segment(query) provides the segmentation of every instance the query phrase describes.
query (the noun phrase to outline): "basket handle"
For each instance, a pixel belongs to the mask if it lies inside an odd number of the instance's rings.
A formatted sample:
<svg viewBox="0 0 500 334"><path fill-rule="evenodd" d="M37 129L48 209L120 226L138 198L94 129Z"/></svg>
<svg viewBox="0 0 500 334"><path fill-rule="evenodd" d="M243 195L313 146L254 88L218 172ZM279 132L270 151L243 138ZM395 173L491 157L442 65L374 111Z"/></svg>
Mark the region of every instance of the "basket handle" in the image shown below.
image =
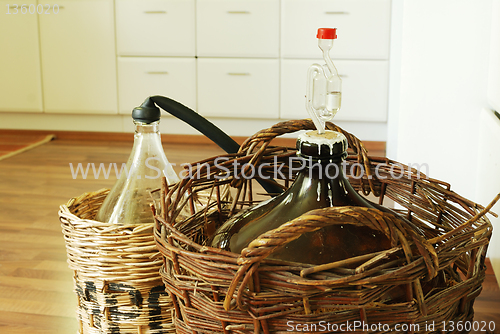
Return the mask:
<svg viewBox="0 0 500 334"><path fill-rule="evenodd" d="M430 277L434 277L439 266L437 262L437 256L431 244L407 225L396 215L376 209L363 207L345 206L312 210L280 226L261 235L242 250L241 255L238 259L239 268L229 287L224 303L224 308L229 311L233 295L239 282L243 279L237 295L236 302L240 308L244 309L241 300L243 290L260 263L277 249L298 238L304 233L316 231L326 226L338 224L349 224L359 226L366 226L384 233L391 241L392 248L400 243L408 261L412 260L412 250L406 237L410 237L417 246L419 253L423 256L429 272Z"/></svg>
<svg viewBox="0 0 500 334"><path fill-rule="evenodd" d="M257 166L265 153L265 149L274 138L282 135L296 132L302 130L315 130L316 128L311 119L303 119L301 120L295 120L280 122L267 129L263 129L245 140L240 147L238 153L245 152L247 155L254 154L248 165ZM348 141L348 145L357 157L358 162L365 168L365 172L361 181L362 183L367 182L372 193L376 196L380 196L380 191L376 189L374 183L377 179L376 175L371 173L371 163L366 149L361 141L355 136L330 122L325 125L326 129L339 132L345 135ZM242 178L232 180L231 186L239 188L245 180ZM263 143L262 148L254 153L252 151L258 143ZM361 188L364 194L367 195L371 192L364 189L367 187L362 186Z"/></svg>

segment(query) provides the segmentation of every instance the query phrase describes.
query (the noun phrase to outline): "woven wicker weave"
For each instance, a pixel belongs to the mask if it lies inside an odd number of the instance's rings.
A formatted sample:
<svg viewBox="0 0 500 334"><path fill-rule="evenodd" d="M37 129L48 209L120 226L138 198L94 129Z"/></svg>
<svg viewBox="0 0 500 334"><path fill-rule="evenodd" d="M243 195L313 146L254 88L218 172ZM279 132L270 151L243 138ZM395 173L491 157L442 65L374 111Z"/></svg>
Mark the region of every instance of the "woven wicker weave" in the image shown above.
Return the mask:
<svg viewBox="0 0 500 334"><path fill-rule="evenodd" d="M492 228L485 215L494 203L484 208L454 193L446 183L428 178L417 171L389 159L369 157L361 142L355 137L330 123L326 127L346 134L352 153L347 159L350 181L354 188L366 195L372 193L379 197L381 205L386 197L406 208L393 213L358 207L338 207L311 211L262 235L239 254L208 247L203 243L217 226L239 211L257 202L254 197L255 179L249 180L241 175L249 175L251 164L256 168L266 163L264 170L271 175L274 167L284 163L282 179L276 182L286 189L290 181L286 167L295 153L294 149L270 146L271 140L279 135L315 127L310 120L284 122L258 133L246 141L238 154L223 156L224 160L208 159L188 177L171 189L163 188L163 211L156 216L155 240L165 260L160 272L172 300L175 311L174 322L178 333L289 333L294 331L319 332L346 332L340 326L358 321L369 328L357 328L372 333L397 332L439 333L443 321L465 324L448 332L467 332L467 321L473 320L473 300L479 295L485 272L484 259ZM306 232L318 229L329 224L352 224L369 226L386 234L392 242L392 248L386 251L321 266L266 259L274 250ZM236 194L232 202L214 201L211 212L192 212L191 219L175 223L181 209L190 202L180 203L180 195L196 193L196 189L207 189L218 195L223 184L232 184ZM361 165L366 171L361 179L357 177ZM396 324L412 326L395 329ZM223 173L226 179L214 178ZM233 170L233 163L241 166ZM384 325L374 329L373 324Z"/></svg>
<svg viewBox="0 0 500 334"><path fill-rule="evenodd" d="M153 224L120 225L108 224L92 220L107 194L109 190L102 190L92 193L87 193L70 200L67 204L60 207L59 215L66 244L69 267L74 271L75 291L78 299L77 316L79 323L79 334L115 333L128 334L142 334L171 333L176 332L171 319L172 302L167 293L158 272L162 264L162 259L156 248L152 232Z"/></svg>

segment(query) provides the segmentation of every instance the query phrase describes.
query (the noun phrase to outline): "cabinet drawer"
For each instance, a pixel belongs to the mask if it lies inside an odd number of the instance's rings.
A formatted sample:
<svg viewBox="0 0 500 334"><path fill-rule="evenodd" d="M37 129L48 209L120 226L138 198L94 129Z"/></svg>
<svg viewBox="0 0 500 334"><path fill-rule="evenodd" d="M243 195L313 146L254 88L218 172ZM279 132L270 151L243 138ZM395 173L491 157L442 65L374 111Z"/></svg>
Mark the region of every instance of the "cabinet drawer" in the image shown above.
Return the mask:
<svg viewBox="0 0 500 334"><path fill-rule="evenodd" d="M118 82L119 104L119 112L123 114L130 114L133 108L141 104L148 96L155 95L162 95L173 99L193 109L196 109L196 64L194 58L142 58L126 57L118 59Z"/></svg>
<svg viewBox="0 0 500 334"><path fill-rule="evenodd" d="M157 56L195 56L195 11L194 0L115 0L116 16L117 54L122 55L140 56L144 55Z"/></svg>
<svg viewBox="0 0 500 334"><path fill-rule="evenodd" d="M331 54L332 58L357 59L388 59L389 51L390 23L390 0L282 0L282 57L289 58L314 58L322 56L317 44L316 33L318 28L325 27L337 27L338 38L335 42Z"/></svg>
<svg viewBox="0 0 500 334"><path fill-rule="evenodd" d="M333 120L360 121L387 121L388 80L388 61L377 61L337 60L335 64L342 79L342 96L341 109ZM310 117L305 107L306 80L308 67L314 63L323 64L323 60L282 60L281 69L281 119L298 119Z"/></svg>
<svg viewBox="0 0 500 334"><path fill-rule="evenodd" d="M198 56L213 57L279 57L279 0L197 0L197 50Z"/></svg>
<svg viewBox="0 0 500 334"><path fill-rule="evenodd" d="M270 59L198 59L198 111L205 116L248 118L278 118L279 112L279 61Z"/></svg>

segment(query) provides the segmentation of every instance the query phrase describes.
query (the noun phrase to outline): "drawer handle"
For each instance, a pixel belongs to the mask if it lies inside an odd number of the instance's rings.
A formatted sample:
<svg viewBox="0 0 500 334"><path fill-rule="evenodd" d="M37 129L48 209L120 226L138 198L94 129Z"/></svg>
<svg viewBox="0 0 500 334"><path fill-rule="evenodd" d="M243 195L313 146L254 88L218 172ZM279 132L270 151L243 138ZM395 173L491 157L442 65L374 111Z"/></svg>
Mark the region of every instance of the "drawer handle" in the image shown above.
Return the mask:
<svg viewBox="0 0 500 334"><path fill-rule="evenodd" d="M149 71L145 73L148 73L146 74L157 75L165 75L169 73L166 71Z"/></svg>
<svg viewBox="0 0 500 334"><path fill-rule="evenodd" d="M145 14L165 14L168 12L161 10L157 10L159 11L144 11Z"/></svg>
<svg viewBox="0 0 500 334"><path fill-rule="evenodd" d="M349 14L349 12L343 11L326 11L325 14L330 15L345 15Z"/></svg>
<svg viewBox="0 0 500 334"><path fill-rule="evenodd" d="M248 11L227 11L228 14L250 14L250 12Z"/></svg>
<svg viewBox="0 0 500 334"><path fill-rule="evenodd" d="M226 74L233 76L248 76L251 74L247 72L229 72Z"/></svg>

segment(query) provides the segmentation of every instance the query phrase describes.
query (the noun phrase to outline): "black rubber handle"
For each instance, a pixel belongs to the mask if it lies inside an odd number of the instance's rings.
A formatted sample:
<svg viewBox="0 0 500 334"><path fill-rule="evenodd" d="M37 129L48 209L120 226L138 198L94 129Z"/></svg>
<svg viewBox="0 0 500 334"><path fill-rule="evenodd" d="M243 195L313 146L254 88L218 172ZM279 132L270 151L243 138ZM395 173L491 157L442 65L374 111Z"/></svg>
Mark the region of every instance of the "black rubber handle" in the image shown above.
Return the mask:
<svg viewBox="0 0 500 334"><path fill-rule="evenodd" d="M240 147L239 144L219 128L190 108L172 99L162 96L152 96L151 99L161 108L167 112L188 124L197 130L211 140L220 147L227 153L237 153ZM263 188L270 194L274 195L282 193L282 189L274 184L258 179L258 181Z"/></svg>
<svg viewBox="0 0 500 334"><path fill-rule="evenodd" d="M167 112L185 122L203 134L228 153L237 153L240 147L238 143L215 125L193 110L178 102L169 98L162 96L152 96L151 99L161 108Z"/></svg>

